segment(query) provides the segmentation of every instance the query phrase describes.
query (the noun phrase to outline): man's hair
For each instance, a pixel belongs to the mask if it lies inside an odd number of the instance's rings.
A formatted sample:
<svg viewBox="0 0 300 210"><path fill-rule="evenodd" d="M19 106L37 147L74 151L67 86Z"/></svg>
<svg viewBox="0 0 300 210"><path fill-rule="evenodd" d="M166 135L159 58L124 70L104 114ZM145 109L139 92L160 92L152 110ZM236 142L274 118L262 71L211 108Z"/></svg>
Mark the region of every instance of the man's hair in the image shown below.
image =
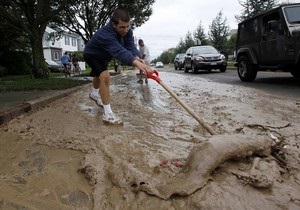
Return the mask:
<svg viewBox="0 0 300 210"><path fill-rule="evenodd" d="M113 14L111 20L116 26L118 24L120 20L125 22L129 22L131 18L129 14L126 10L121 9L117 9Z"/></svg>

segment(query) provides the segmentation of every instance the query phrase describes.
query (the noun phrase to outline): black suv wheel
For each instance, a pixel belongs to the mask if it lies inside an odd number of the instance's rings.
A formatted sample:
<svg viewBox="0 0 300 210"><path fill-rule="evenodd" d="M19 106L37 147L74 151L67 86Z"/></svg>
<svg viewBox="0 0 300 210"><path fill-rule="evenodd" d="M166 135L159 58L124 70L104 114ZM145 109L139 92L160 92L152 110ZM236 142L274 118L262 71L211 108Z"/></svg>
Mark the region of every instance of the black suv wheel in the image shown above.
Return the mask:
<svg viewBox="0 0 300 210"><path fill-rule="evenodd" d="M254 81L257 75L257 69L254 65L250 63L249 59L245 56L241 56L238 60L238 64L237 69L239 78L244 82L250 82Z"/></svg>

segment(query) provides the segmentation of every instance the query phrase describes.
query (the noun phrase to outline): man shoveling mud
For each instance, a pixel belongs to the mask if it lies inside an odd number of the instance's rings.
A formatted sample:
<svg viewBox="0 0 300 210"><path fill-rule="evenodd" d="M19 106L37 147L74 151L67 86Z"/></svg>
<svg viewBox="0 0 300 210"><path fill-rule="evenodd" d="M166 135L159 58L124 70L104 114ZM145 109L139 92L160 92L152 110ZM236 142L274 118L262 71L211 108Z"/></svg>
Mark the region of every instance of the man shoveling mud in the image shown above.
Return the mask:
<svg viewBox="0 0 300 210"><path fill-rule="evenodd" d="M109 87L110 83L110 75L108 69L108 64L111 59L115 58L125 64L134 66L144 73L152 74L153 72L150 66L144 64L142 59L139 56L139 52L134 43L134 39L132 30L130 27L130 17L127 11L120 9L115 11L109 23L97 31L85 47L84 54L85 60L91 68L91 76L93 76L93 89L90 94L90 98L95 101L97 105L103 107L103 122L111 124L122 124L121 119L116 115L113 112L110 105L110 91Z"/></svg>

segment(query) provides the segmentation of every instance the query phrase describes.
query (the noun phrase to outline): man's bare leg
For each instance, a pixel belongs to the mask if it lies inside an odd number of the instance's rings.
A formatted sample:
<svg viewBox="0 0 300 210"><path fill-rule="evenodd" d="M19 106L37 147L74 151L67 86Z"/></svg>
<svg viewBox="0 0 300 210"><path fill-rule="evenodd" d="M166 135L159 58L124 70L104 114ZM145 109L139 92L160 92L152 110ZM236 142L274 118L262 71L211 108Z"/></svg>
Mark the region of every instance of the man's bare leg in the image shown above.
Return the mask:
<svg viewBox="0 0 300 210"><path fill-rule="evenodd" d="M96 103L99 107L103 107L102 100L101 100L99 91L101 80L100 82L100 77L93 77L93 87L92 91L89 96L92 100L96 102Z"/></svg>
<svg viewBox="0 0 300 210"><path fill-rule="evenodd" d="M122 124L122 122L120 118L114 114L111 108L110 103L110 75L108 70L106 70L101 73L99 77L100 79L100 94L103 104L104 111L103 114L103 121L104 123L115 124Z"/></svg>
<svg viewBox="0 0 300 210"><path fill-rule="evenodd" d="M99 82L100 94L102 101L104 105L109 105L110 103L110 87L109 89L110 83L110 75L108 70L106 70L101 73L99 77ZM96 80L95 83L97 82Z"/></svg>

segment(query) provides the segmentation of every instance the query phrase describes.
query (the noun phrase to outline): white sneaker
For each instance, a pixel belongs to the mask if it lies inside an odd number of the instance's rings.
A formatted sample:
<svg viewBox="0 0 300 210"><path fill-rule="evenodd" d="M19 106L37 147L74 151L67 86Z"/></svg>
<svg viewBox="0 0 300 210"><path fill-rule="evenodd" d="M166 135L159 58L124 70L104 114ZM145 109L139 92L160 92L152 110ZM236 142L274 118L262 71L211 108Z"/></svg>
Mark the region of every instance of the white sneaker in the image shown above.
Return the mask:
<svg viewBox="0 0 300 210"><path fill-rule="evenodd" d="M103 107L103 104L101 98L98 96L93 95L95 94L90 93L89 98L90 96L90 100L91 99L96 102L96 103L99 107Z"/></svg>
<svg viewBox="0 0 300 210"><path fill-rule="evenodd" d="M122 120L116 115L113 113L106 113L108 114L103 113L103 123L109 124L113 124L116 125L123 124Z"/></svg>

